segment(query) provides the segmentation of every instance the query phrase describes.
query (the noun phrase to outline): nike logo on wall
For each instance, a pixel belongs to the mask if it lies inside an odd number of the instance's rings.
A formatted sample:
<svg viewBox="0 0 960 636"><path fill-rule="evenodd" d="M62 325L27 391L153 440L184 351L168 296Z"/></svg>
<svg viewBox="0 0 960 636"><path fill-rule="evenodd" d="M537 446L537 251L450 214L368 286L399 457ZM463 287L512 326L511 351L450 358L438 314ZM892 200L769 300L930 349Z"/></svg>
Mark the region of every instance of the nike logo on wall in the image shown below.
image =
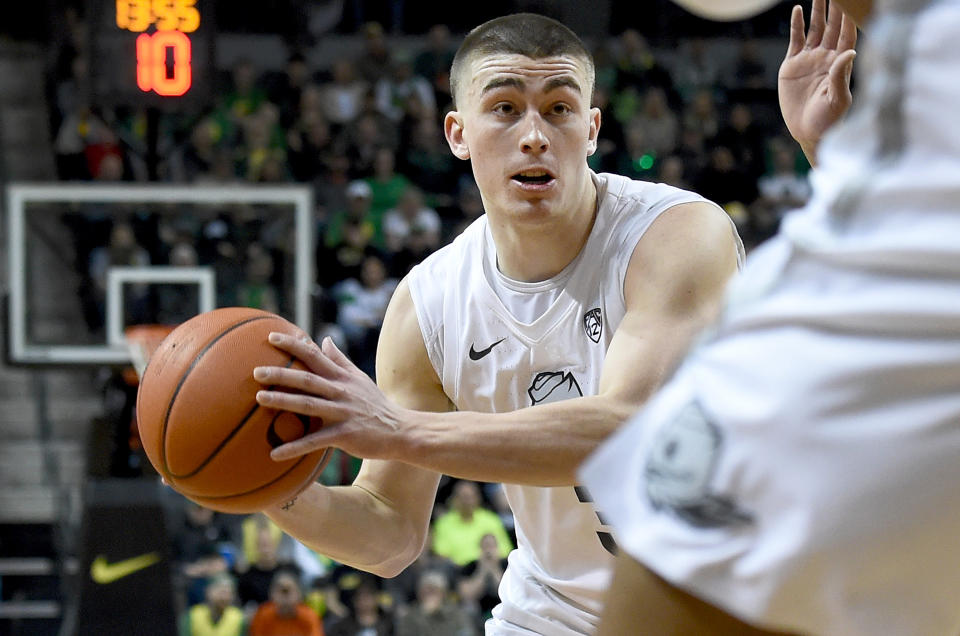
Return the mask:
<svg viewBox="0 0 960 636"><path fill-rule="evenodd" d="M474 346L472 343L469 353L469 359L476 361L481 359L490 353L494 347L503 342L506 338L502 338L495 342L488 347L479 351L475 350Z"/></svg>
<svg viewBox="0 0 960 636"><path fill-rule="evenodd" d="M99 584L109 584L150 566L160 561L162 556L157 552L151 552L110 564L103 555L98 555L91 564L90 571L91 580Z"/></svg>

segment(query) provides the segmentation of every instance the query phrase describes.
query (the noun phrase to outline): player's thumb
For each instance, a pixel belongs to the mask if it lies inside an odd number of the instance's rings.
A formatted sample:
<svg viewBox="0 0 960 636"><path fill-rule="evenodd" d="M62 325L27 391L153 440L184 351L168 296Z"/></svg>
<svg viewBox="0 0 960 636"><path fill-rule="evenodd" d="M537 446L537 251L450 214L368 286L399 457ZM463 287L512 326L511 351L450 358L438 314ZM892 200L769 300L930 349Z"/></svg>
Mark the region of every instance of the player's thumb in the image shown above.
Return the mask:
<svg viewBox="0 0 960 636"><path fill-rule="evenodd" d="M854 63L856 56L856 51L851 49L843 52L832 63L828 73L831 86L836 95L841 95L845 94L849 89Z"/></svg>

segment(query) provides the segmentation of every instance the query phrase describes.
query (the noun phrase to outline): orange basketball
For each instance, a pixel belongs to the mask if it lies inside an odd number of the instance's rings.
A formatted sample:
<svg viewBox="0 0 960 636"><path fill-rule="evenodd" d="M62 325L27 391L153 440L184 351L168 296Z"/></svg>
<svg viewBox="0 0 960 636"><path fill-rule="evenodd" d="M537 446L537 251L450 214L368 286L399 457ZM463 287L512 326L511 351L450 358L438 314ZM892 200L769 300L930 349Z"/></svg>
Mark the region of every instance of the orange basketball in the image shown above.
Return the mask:
<svg viewBox="0 0 960 636"><path fill-rule="evenodd" d="M252 308L221 308L196 316L171 331L151 357L139 385L136 410L142 444L150 461L170 487L203 506L229 513L250 513L290 499L314 481L330 457L327 449L282 462L271 460L270 453L275 447L320 429L320 420L260 406L254 397L262 385L253 379L253 368L264 365L304 368L298 360L267 343L270 331L296 333L296 326L274 314Z"/></svg>

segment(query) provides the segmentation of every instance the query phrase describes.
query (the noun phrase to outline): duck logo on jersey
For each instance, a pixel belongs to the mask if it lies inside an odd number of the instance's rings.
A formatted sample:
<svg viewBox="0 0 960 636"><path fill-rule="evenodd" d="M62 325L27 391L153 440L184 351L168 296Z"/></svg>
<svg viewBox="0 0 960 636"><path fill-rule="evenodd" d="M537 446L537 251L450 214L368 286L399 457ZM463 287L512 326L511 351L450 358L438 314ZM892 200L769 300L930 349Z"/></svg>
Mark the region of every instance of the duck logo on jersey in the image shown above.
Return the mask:
<svg viewBox="0 0 960 636"><path fill-rule="evenodd" d="M583 319L583 324L586 335L595 343L599 343L602 332L602 317L600 308L594 308L585 313Z"/></svg>
<svg viewBox="0 0 960 636"><path fill-rule="evenodd" d="M571 372L542 372L537 374L527 392L531 400L531 405L558 402L564 400L583 396L582 390Z"/></svg>
<svg viewBox="0 0 960 636"><path fill-rule="evenodd" d="M668 510L691 525L704 528L749 524L753 522L752 515L741 509L730 499L709 491L723 443L722 434L716 426L707 420L701 408L695 402L688 405L671 421L658 432L646 461L645 474L646 493L653 507L658 510Z"/></svg>

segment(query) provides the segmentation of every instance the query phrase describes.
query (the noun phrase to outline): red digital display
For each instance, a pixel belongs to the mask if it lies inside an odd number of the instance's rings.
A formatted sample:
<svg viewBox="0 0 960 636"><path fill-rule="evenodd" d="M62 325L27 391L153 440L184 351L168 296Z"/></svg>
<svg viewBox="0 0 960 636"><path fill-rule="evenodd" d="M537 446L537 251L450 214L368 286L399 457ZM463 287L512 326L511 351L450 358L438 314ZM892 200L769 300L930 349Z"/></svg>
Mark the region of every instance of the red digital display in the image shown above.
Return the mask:
<svg viewBox="0 0 960 636"><path fill-rule="evenodd" d="M177 97L185 95L191 88L193 81L192 56L192 43L188 34L197 30L201 23L201 16L195 0L116 0L115 20L118 28L139 33L136 42L136 85L141 91L167 97Z"/></svg>
<svg viewBox="0 0 960 636"><path fill-rule="evenodd" d="M162 96L183 96L192 86L191 41L187 35L179 31L157 31L152 34L142 33L137 37L136 44L137 72L137 86L144 92L152 91ZM172 64L168 64L168 57L172 57Z"/></svg>

